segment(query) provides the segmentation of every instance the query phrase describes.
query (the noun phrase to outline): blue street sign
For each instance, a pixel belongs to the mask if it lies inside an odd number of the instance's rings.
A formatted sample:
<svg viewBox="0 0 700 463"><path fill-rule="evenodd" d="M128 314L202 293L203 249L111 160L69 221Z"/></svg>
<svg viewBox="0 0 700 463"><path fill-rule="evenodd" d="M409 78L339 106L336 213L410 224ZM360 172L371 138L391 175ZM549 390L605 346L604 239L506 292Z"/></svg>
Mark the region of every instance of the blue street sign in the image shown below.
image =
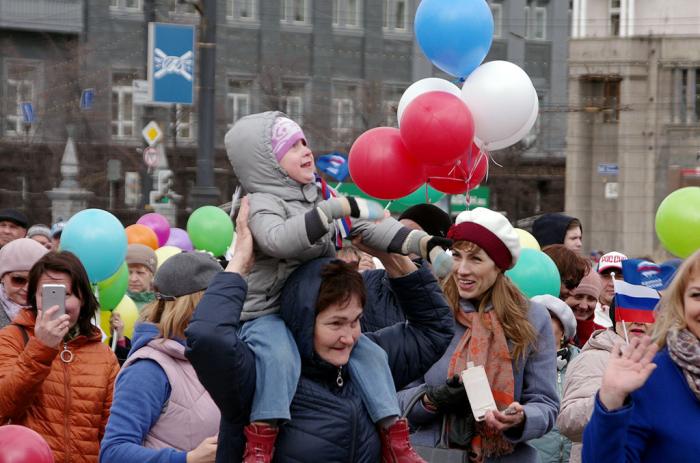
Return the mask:
<svg viewBox="0 0 700 463"><path fill-rule="evenodd" d="M619 171L619 167L618 164L610 163L599 163L598 166L598 174L603 175L618 175Z"/></svg>
<svg viewBox="0 0 700 463"><path fill-rule="evenodd" d="M30 102L21 102L20 105L23 117L23 121L26 125L35 122L35 116L32 103Z"/></svg>
<svg viewBox="0 0 700 463"><path fill-rule="evenodd" d="M190 105L193 103L195 58L194 52L195 38L195 28L191 25L168 24L162 23L149 23L149 55L148 70L149 94L153 103L173 103Z"/></svg>
<svg viewBox="0 0 700 463"><path fill-rule="evenodd" d="M80 109L84 110L88 110L92 109L93 105L94 93L93 87L88 89L84 89L81 94L80 103Z"/></svg>

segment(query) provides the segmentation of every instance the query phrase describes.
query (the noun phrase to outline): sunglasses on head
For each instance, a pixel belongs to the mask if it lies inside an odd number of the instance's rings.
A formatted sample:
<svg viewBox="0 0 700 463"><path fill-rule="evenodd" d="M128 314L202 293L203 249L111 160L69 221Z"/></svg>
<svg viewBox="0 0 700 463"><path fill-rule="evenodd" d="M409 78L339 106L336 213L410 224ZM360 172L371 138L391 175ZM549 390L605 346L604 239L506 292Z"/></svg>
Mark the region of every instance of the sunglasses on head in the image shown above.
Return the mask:
<svg viewBox="0 0 700 463"><path fill-rule="evenodd" d="M28 282L28 278L24 276L16 275L11 275L10 277L10 281L13 286L20 287L26 285Z"/></svg>

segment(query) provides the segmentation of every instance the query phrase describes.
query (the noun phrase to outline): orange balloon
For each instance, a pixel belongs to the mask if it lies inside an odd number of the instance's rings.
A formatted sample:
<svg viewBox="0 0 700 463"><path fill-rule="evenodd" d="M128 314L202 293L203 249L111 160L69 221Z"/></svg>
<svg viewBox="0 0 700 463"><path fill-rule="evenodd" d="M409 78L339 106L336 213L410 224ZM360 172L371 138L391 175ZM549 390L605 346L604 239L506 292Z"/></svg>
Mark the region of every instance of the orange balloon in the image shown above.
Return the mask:
<svg viewBox="0 0 700 463"><path fill-rule="evenodd" d="M128 244L142 244L155 250L159 247L157 235L155 233L152 229L144 225L138 224L134 224L125 228Z"/></svg>

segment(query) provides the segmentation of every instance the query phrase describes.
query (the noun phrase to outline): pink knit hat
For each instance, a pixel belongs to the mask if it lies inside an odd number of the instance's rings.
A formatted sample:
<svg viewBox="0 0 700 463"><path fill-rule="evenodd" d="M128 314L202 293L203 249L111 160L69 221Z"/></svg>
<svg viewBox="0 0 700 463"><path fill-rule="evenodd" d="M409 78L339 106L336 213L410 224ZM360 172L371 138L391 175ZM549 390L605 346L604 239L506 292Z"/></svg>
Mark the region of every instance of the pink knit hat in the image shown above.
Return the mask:
<svg viewBox="0 0 700 463"><path fill-rule="evenodd" d="M602 281L598 273L592 270L588 274L584 276L580 283L571 293L575 295L580 294L589 295L597 299L598 299L602 290Z"/></svg>
<svg viewBox="0 0 700 463"><path fill-rule="evenodd" d="M290 119L285 117L278 117L273 124L271 138L271 143L273 152L278 162L279 162L297 141L302 140L306 143L305 136L301 128L297 123Z"/></svg>
<svg viewBox="0 0 700 463"><path fill-rule="evenodd" d="M29 271L36 262L48 252L46 248L33 239L25 238L21 238L12 241L4 246L0 250L0 278L8 272L19 271Z"/></svg>

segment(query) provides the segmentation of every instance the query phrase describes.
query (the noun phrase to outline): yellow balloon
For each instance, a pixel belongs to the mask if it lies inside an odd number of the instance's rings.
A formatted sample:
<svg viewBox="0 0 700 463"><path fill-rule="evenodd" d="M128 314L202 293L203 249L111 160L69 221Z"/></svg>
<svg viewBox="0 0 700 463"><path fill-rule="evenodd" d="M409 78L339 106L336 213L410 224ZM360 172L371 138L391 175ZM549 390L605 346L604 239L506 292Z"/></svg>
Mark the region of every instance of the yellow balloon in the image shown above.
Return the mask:
<svg viewBox="0 0 700 463"><path fill-rule="evenodd" d="M173 246L165 246L158 248L155 252L157 259L157 269L168 259L173 256L182 252L180 248Z"/></svg>
<svg viewBox="0 0 700 463"><path fill-rule="evenodd" d="M124 323L124 335L132 339L135 324L138 318L139 314L138 308L131 298L125 295L117 306L113 312L120 313L122 320ZM108 313L103 312L101 315L105 315L107 320L107 328L106 333L109 333L109 318Z"/></svg>
<svg viewBox="0 0 700 463"><path fill-rule="evenodd" d="M529 248L537 250L541 250L540 246L538 242L533 235L522 229L516 228L513 230L518 234L521 248Z"/></svg>

